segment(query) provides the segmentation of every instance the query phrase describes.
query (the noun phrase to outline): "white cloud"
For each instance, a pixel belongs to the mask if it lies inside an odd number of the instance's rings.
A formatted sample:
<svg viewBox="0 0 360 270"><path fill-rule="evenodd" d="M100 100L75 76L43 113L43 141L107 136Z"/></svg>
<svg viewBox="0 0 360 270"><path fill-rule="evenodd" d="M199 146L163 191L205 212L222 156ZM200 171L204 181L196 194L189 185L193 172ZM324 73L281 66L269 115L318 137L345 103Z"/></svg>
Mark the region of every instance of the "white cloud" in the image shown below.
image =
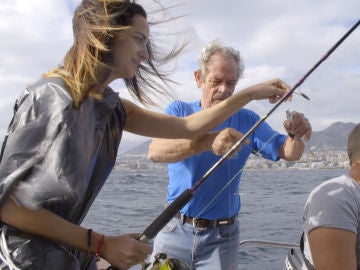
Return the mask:
<svg viewBox="0 0 360 270"><path fill-rule="evenodd" d="M193 72L197 65L197 57L202 46L209 41L219 38L226 44L238 48L244 58L246 67L245 75L238 85L237 89L275 77L280 77L293 86L359 18L360 0L319 0L315 1L305 0L294 1L282 0L241 0L197 0L186 1L184 5L169 11L188 15L161 30L176 32L184 28L192 42L186 52L177 62L173 77L180 84L172 89L175 98L187 100L199 99L202 91L196 88L193 78ZM72 12L80 0L53 0L49 1L37 0L4 0L0 6L0 33L1 37L0 48L0 111L2 116L0 122L0 135L2 135L10 120L14 101L22 89L29 83L38 79L42 73L59 64L72 41ZM296 95L291 103L284 104L269 118L269 122L276 128L282 129L286 109L302 111L311 121L314 130L321 130L336 121L350 122L359 122L360 78L360 27L307 79L300 89L311 98L309 102ZM248 106L262 116L273 106L263 101L253 103ZM131 145L142 139L127 134L122 145ZM122 84L114 84L121 96L129 97ZM161 110L167 105L163 103L153 110ZM146 8L150 0L143 0L138 3L146 3ZM174 34L170 39L177 39Z"/></svg>

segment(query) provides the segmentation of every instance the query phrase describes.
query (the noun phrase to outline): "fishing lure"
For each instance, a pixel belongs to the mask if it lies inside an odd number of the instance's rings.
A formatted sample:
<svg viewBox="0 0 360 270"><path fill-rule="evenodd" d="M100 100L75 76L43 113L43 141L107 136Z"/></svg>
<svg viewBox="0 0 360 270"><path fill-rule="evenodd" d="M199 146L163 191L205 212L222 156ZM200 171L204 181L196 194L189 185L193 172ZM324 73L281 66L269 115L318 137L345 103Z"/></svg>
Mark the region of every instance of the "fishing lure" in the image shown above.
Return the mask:
<svg viewBox="0 0 360 270"><path fill-rule="evenodd" d="M293 121L294 113L295 112L290 112L288 109L286 112L287 120L291 122Z"/></svg>
<svg viewBox="0 0 360 270"><path fill-rule="evenodd" d="M310 99L307 95L302 92L294 92L296 91L292 92L301 96L309 101L310 101Z"/></svg>

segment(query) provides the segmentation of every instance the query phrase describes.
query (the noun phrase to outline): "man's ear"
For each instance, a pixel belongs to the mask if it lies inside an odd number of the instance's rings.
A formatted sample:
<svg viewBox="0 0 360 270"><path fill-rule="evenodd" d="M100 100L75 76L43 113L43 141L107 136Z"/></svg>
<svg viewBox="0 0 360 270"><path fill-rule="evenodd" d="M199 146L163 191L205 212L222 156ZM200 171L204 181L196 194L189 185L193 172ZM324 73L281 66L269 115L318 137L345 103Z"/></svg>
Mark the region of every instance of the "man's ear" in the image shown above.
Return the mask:
<svg viewBox="0 0 360 270"><path fill-rule="evenodd" d="M197 87L200 88L201 88L202 82L201 74L200 70L196 70L194 73L194 75Z"/></svg>

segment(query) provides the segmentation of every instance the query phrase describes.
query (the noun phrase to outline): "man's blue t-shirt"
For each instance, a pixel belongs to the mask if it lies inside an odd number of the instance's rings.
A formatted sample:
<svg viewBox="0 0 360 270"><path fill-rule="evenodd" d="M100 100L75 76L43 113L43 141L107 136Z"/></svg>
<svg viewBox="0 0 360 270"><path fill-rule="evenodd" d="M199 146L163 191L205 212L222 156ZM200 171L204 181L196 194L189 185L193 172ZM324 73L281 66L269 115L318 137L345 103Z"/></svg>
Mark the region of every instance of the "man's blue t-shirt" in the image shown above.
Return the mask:
<svg viewBox="0 0 360 270"><path fill-rule="evenodd" d="M241 150L232 158L226 159L208 178L195 192L195 194L191 201L181 210L182 213L192 217L200 217L213 220L237 215L241 207L239 189L239 184L242 171L247 160L252 151L259 152L265 158L275 161L279 159L278 153L287 136L280 134L272 129L267 123L263 122L249 137L250 145L243 145ZM203 177L203 176L221 157L216 155L209 151L207 151L181 161L168 164L169 181L167 198L169 203L173 202L183 191L191 187ZM255 113L247 109L241 109L213 130L221 130L228 127L233 128L244 134L256 123L259 121L260 117ZM166 109L166 113L180 117L184 117L201 110L200 101L186 103L178 100L170 104Z"/></svg>

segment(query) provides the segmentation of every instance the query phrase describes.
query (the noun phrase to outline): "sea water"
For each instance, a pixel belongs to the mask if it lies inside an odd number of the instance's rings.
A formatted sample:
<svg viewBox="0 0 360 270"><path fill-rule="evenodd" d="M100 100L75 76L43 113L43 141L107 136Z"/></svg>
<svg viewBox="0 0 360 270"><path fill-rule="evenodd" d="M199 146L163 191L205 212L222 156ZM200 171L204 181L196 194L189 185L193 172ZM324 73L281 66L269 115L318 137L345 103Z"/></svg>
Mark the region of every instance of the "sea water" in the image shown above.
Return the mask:
<svg viewBox="0 0 360 270"><path fill-rule="evenodd" d="M302 210L309 192L320 183L326 180L345 173L345 169L327 169L309 170L285 169L283 170L244 170L242 177L240 187L242 206L240 213L241 241L248 240L264 240L297 244L301 233ZM106 234L114 235L137 232L141 232L164 210L167 184L168 180L166 170L114 170L110 177L92 206L82 225ZM256 245L243 245L239 245L240 261L239 270L281 270L288 250L284 248L267 247Z"/></svg>

